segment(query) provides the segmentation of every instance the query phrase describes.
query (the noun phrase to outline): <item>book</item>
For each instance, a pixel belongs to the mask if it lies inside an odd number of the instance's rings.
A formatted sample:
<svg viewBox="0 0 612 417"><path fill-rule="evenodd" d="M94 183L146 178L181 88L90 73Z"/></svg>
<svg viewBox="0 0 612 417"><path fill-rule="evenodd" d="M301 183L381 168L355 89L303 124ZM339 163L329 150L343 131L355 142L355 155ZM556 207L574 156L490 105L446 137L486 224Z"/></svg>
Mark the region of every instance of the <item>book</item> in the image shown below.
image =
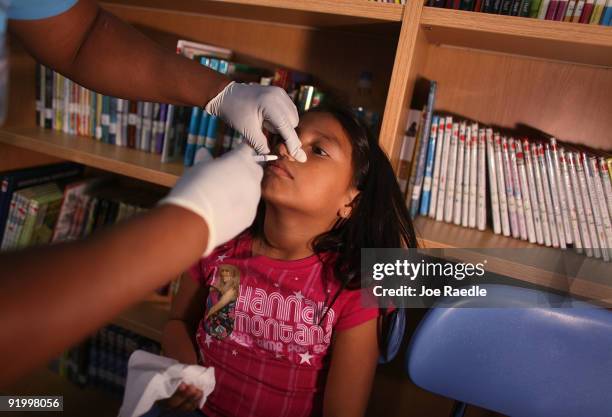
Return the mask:
<svg viewBox="0 0 612 417"><path fill-rule="evenodd" d="M545 158L547 166L547 172L553 205L555 220L560 248L565 249L566 247L566 239L562 216L560 197L556 177L552 153L549 143L544 144L545 154Z"/></svg>
<svg viewBox="0 0 612 417"><path fill-rule="evenodd" d="M547 195L544 188L545 184L541 171L539 147L534 142L531 146L532 161L535 175L537 192L539 197L539 203L542 222L542 228L544 240L546 246L552 246L552 234L550 229L549 212L549 207L552 215L552 202L549 203L549 199L547 199Z"/></svg>
<svg viewBox="0 0 612 417"><path fill-rule="evenodd" d="M454 208L456 167L457 157L457 152L459 137L459 123L455 122L452 125L450 147L449 146L448 164L446 168L447 172L445 198L444 217L444 221L448 223L453 222L453 214Z"/></svg>
<svg viewBox="0 0 612 417"><path fill-rule="evenodd" d="M572 238L574 249L579 253L583 253L582 249L583 247L579 230L579 226L575 198L572 188L568 166L569 165L566 157L564 148L562 146L559 150L559 156L561 173L562 185L565 192L570 224L572 233Z"/></svg>
<svg viewBox="0 0 612 417"><path fill-rule="evenodd" d="M594 7L594 0L586 0L581 14L579 19L579 23L588 23L590 20Z"/></svg>
<svg viewBox="0 0 612 417"><path fill-rule="evenodd" d="M118 113L118 99L113 97L109 97L109 116L108 139L108 143L115 145L120 145L121 142L117 143L117 135L120 134L120 121Z"/></svg>
<svg viewBox="0 0 612 417"><path fill-rule="evenodd" d="M161 162L164 163L172 162L176 160L178 156L174 154L175 148L176 137L175 132L175 127L176 123L175 118L176 106L172 105L168 105L164 130L164 141L162 147L161 158Z"/></svg>
<svg viewBox="0 0 612 417"><path fill-rule="evenodd" d="M423 216L428 216L431 193L434 159L435 159L437 132L439 121L439 117L435 115L432 118L430 134L426 159L425 172L423 182L423 188L420 209L419 213Z"/></svg>
<svg viewBox="0 0 612 417"><path fill-rule="evenodd" d="M486 226L486 164L485 160L486 156L486 146L485 129L479 129L478 134L478 145L477 154L478 152L477 169L478 174L477 181L477 195L476 218L476 225L479 230L485 230Z"/></svg>
<svg viewBox="0 0 612 417"><path fill-rule="evenodd" d="M581 154L581 161L585 180L586 190L590 204L589 210L591 210L594 224L594 228L595 234L591 236L594 247L594 254L597 258L601 257L606 262L610 260L607 248L607 242L603 225L602 218L599 208L599 204L597 194L593 180L594 176L590 168L588 155L583 151Z"/></svg>
<svg viewBox="0 0 612 417"><path fill-rule="evenodd" d="M556 15L560 2L559 0L550 0L549 6L545 16L545 20L555 20Z"/></svg>
<svg viewBox="0 0 612 417"><path fill-rule="evenodd" d="M463 183L465 151L466 130L470 130L470 126L466 126L466 122L462 122L459 127L459 139L457 151L457 159L455 179L455 189L453 206L454 208L453 223L457 225L461 224L462 215Z"/></svg>
<svg viewBox="0 0 612 417"><path fill-rule="evenodd" d="M159 118L153 122L157 124L156 135L154 138L154 144L152 144L152 151L158 154L162 154L165 132L165 125L168 107L168 105L164 103L159 103Z"/></svg>
<svg viewBox="0 0 612 417"><path fill-rule="evenodd" d="M539 19L545 19L551 2L550 0L541 0L541 2L537 17Z"/></svg>
<svg viewBox="0 0 612 417"><path fill-rule="evenodd" d="M54 95L53 86L53 80L54 78L52 69L44 66L44 127L48 129L52 129L53 127L54 114L53 109L53 99Z"/></svg>
<svg viewBox="0 0 612 417"><path fill-rule="evenodd" d="M531 7L533 0L522 0L520 7L519 14L520 17L530 17Z"/></svg>
<svg viewBox="0 0 612 417"><path fill-rule="evenodd" d="M508 140L510 163L514 196L515 200L518 226L520 238L524 241L528 239L525 216L522 191L520 186L518 168L516 156L516 146L514 138L510 137Z"/></svg>
<svg viewBox="0 0 612 417"><path fill-rule="evenodd" d="M533 0L531 3L530 7L529 16L531 18L538 18L539 13L541 4L542 4L542 0Z"/></svg>
<svg viewBox="0 0 612 417"><path fill-rule="evenodd" d="M600 23L606 3L606 0L595 0L593 11L590 18L588 23L597 25Z"/></svg>
<svg viewBox="0 0 612 417"><path fill-rule="evenodd" d="M426 106L423 106L421 113L420 111L421 116L417 125L417 129L415 141L415 149L413 153L413 156L410 167L410 175L406 195L405 197L408 210L410 212L410 206L412 202L412 196L414 191L416 179L416 174L418 162L418 157L420 154L420 150L423 145L424 139L422 134L425 123L426 113ZM236 140L240 138L240 136L235 136L233 141L232 146L236 146Z"/></svg>
<svg viewBox="0 0 612 417"><path fill-rule="evenodd" d="M136 132L138 128L138 109L139 103L135 101L129 101L128 108L127 134L127 146L130 148L136 148Z"/></svg>
<svg viewBox="0 0 612 417"><path fill-rule="evenodd" d="M531 156L531 149L529 141L525 138L523 140L522 149L524 161L524 169L525 169L531 208L536 242L542 246L544 243L544 238L542 226L542 222L540 202L538 196L539 195L536 184L536 179Z"/></svg>
<svg viewBox="0 0 612 417"><path fill-rule="evenodd" d="M571 19L571 23L572 22L578 23L579 22L582 15L585 4L585 0L577 0L573 15Z"/></svg>
<svg viewBox="0 0 612 417"><path fill-rule="evenodd" d="M436 217L436 213L438 197L439 183L440 173L441 169L440 168L442 157L442 151L444 146L444 142L446 118L442 116L439 117L436 139L435 157L433 170L430 201L428 213L429 217L434 218Z"/></svg>
<svg viewBox="0 0 612 417"><path fill-rule="evenodd" d="M549 171L546 160L544 148L542 144L538 144L538 159L539 161L546 206L547 210L547 216L549 223L549 227L551 236L552 246L556 248L560 247L559 236L558 232L559 228L557 223L558 219L558 214L553 201L551 182L548 175Z"/></svg>
<svg viewBox="0 0 612 417"><path fill-rule="evenodd" d="M607 0L606 6L604 8L602 12L602 16L599 24L602 25L607 26L611 26L612 24L612 0Z"/></svg>
<svg viewBox="0 0 612 417"><path fill-rule="evenodd" d="M34 243L47 243L51 237L52 225L50 230L43 227L54 224L56 219L61 201L63 195L58 185L54 183L48 183L25 189L19 192L27 193L26 197L28 199L26 216L20 236L15 248L24 248Z"/></svg>
<svg viewBox="0 0 612 417"><path fill-rule="evenodd" d="M440 176L438 186L438 191L436 207L436 215L435 219L438 221L442 221L444 217L445 203L446 192L448 171L447 170L451 143L453 124L453 120L452 116L447 116L445 122L443 146L440 167Z"/></svg>
<svg viewBox="0 0 612 417"><path fill-rule="evenodd" d="M557 146L557 142L555 138L550 138L549 140L550 144L553 172L556 183L556 187L559 198L559 203L561 210L561 223L563 226L563 230L566 244L571 244L573 241L570 223L570 215L568 209L567 197L563 183L560 164L559 154Z"/></svg>
<svg viewBox="0 0 612 417"><path fill-rule="evenodd" d="M465 134L464 163L462 186L462 197L461 220L461 224L464 228L469 226L469 194L470 182L473 180L470 178L471 166L471 151L472 131L471 126L466 126Z"/></svg>
<svg viewBox="0 0 612 417"><path fill-rule="evenodd" d="M500 134L496 131L494 134L494 144L495 164L497 183L498 196L499 202L502 233L505 236L510 236L511 234L509 219L509 211L507 201L506 187L504 174L505 174L503 159L502 143Z"/></svg>
<svg viewBox="0 0 612 417"><path fill-rule="evenodd" d="M406 127L399 156L398 183L402 192L405 195L407 188L409 179L411 162L413 158L418 124L421 116L421 111L411 109L408 113ZM230 135L229 143L231 144L231 137ZM231 136L234 133L228 132Z"/></svg>
<svg viewBox="0 0 612 417"><path fill-rule="evenodd" d="M585 252L588 257L592 257L594 255L593 248L591 241L591 232L586 208L584 204L584 196L582 192L581 179L577 172L581 170L578 158L577 160L578 154L568 151L566 154L568 161L568 167L570 174L570 178L572 185L572 189L575 196L576 209L581 239L581 243Z"/></svg>
<svg viewBox="0 0 612 417"><path fill-rule="evenodd" d="M470 186L469 193L468 216L468 227L473 228L477 227L477 209L478 187L478 180L479 176L478 169L478 136L479 132L478 125L475 123L472 124L471 139L471 149L472 153L470 159Z"/></svg>
<svg viewBox="0 0 612 417"><path fill-rule="evenodd" d="M55 164L23 169L8 171L0 174L0 239L3 236L12 197L15 191L28 187L54 181L64 183L75 179L82 175L83 170L83 166L73 163L61 163Z"/></svg>
<svg viewBox="0 0 612 417"><path fill-rule="evenodd" d="M197 137L202 113L202 109L199 107L192 107L191 115L185 152L184 157L184 166L188 167L193 165L197 143Z"/></svg>
<svg viewBox="0 0 612 417"><path fill-rule="evenodd" d="M553 20L559 21L563 21L565 17L568 7L569 7L568 0L560 0L556 11Z"/></svg>
<svg viewBox="0 0 612 417"><path fill-rule="evenodd" d="M516 202L514 188L513 177L510 158L509 156L508 139L504 136L502 139L502 152L504 172L505 187L508 206L511 233L513 238L520 238L520 232L518 222Z"/></svg>
<svg viewBox="0 0 612 417"><path fill-rule="evenodd" d="M437 83L433 80L429 82L429 89L423 129L422 133L423 141L421 148L420 148L417 162L415 184L413 190L412 199L410 207L410 213L412 218L416 217L419 207L426 160L428 141L430 135L431 123L436 93Z"/></svg>
<svg viewBox="0 0 612 417"><path fill-rule="evenodd" d="M495 160L493 140L493 131L491 128L487 128L485 132L486 142L486 151L490 190L490 197L491 211L493 223L493 230L495 234L501 234L501 223L499 199L497 187L497 178L495 166Z"/></svg>
<svg viewBox="0 0 612 417"><path fill-rule="evenodd" d="M515 146L516 161L518 172L518 182L521 192L527 236L529 242L534 243L536 242L536 237L534 219L531 196L529 188L529 184L527 180L527 176L525 164L525 159L520 139L514 142Z"/></svg>
<svg viewBox="0 0 612 417"><path fill-rule="evenodd" d="M605 193L608 210L609 215L612 217L612 158L608 158L608 162L606 165L606 161L603 157L599 157L599 164L601 179Z"/></svg>
<svg viewBox="0 0 612 417"><path fill-rule="evenodd" d="M567 9L563 20L567 22L571 21L573 16L576 5L578 0L569 0Z"/></svg>
<svg viewBox="0 0 612 417"><path fill-rule="evenodd" d="M598 215L601 220L601 227L598 229L600 237L600 242L602 246L602 256L605 261L609 261L612 257L612 221L608 211L605 193L599 172L599 168L597 158L594 156L589 156L589 166L594 187L591 189L591 193L595 195L595 198L592 198L594 206L597 206Z"/></svg>

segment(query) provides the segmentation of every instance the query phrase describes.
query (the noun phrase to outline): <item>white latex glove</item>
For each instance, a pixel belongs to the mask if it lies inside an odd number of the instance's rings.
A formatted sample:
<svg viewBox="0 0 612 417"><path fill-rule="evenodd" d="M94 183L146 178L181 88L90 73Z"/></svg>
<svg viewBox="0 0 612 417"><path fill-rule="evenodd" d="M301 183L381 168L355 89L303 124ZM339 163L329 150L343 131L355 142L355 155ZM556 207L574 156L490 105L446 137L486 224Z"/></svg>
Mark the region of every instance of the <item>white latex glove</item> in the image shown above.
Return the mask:
<svg viewBox="0 0 612 417"><path fill-rule="evenodd" d="M201 216L208 225L208 242L204 255L208 255L216 247L231 239L250 226L254 219L261 192L261 182L263 175L263 168L253 160L255 153L250 147L245 144L215 160L197 164L186 171L166 197L158 204L173 204L187 209Z"/></svg>
<svg viewBox="0 0 612 417"><path fill-rule="evenodd" d="M278 87L263 86L255 84L247 84L231 82L215 97L206 105L205 110L209 113L220 117L233 128L242 134L248 143L260 154L268 154L270 150L265 136L262 131L262 125L265 123L267 129L274 133L280 134L284 139L289 152L298 162L306 162L306 155L301 148L301 143L295 131L299 121L297 109L285 91Z"/></svg>

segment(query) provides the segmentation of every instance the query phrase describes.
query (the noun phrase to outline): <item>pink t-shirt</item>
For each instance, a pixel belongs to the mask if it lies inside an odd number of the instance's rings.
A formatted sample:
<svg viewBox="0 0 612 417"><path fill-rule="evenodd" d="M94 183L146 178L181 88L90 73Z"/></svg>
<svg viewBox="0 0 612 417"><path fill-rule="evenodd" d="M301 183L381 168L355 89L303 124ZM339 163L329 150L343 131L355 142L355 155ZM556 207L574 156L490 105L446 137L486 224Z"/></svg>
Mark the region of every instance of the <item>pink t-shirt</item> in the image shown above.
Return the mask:
<svg viewBox="0 0 612 417"><path fill-rule="evenodd" d="M198 326L196 337L203 365L215 367L216 386L202 410L207 416L254 416L259 417L282 416L301 417L321 414L324 388L331 350L329 350L332 332L345 330L377 317L378 309L361 307L360 291L342 290L330 309L324 314L341 285L317 255L295 261L276 260L263 256L252 256L252 238L247 232L217 249L210 256L202 259L190 269L191 276L200 284L210 287L206 305L206 312L220 300L223 286L220 267L226 281L228 265L236 267L239 272L239 289L237 297L225 297L233 300L208 318L203 318Z"/></svg>

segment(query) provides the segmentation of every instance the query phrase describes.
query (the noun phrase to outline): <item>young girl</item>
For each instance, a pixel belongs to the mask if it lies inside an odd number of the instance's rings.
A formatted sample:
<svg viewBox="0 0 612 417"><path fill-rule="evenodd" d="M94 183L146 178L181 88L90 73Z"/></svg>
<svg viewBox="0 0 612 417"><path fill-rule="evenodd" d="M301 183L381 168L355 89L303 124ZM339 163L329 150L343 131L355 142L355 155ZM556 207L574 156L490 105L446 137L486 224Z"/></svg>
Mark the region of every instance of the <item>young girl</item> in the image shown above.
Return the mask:
<svg viewBox="0 0 612 417"><path fill-rule="evenodd" d="M302 116L297 131L309 160L304 163L293 161L283 143L275 147L279 159L267 165L262 183L262 201L258 215L251 228L235 239L220 247L189 270L191 277L183 277L179 291L173 302L171 320L164 331L163 348L166 354L184 363L197 363L215 368L216 386L201 412L210 417L217 416L360 416L365 412L379 352L377 332L379 309L362 307L360 294L360 253L361 247L416 247L416 241L403 199L390 164L384 153L349 110L317 108ZM239 278L237 297L211 313L210 306L218 302L206 299L218 295L229 267ZM195 409L202 393L193 387L183 385L164 405L183 410Z"/></svg>

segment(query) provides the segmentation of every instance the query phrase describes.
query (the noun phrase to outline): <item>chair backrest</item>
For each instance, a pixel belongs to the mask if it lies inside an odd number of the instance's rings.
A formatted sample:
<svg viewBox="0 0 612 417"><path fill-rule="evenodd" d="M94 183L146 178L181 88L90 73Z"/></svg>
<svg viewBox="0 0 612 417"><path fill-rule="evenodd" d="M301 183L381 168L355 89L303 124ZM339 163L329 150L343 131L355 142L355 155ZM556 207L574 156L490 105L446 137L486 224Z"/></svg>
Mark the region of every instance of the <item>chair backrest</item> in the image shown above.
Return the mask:
<svg viewBox="0 0 612 417"><path fill-rule="evenodd" d="M487 287L487 306L498 305L503 308L482 308L483 302L477 298L440 302L444 307L430 310L419 325L408 346L406 358L406 370L414 383L431 392L511 416L545 417L612 416L612 312L589 304L573 300L568 308L536 307L546 301L554 304L568 301L549 293L510 286L492 285ZM462 308L451 308L460 304Z"/></svg>

